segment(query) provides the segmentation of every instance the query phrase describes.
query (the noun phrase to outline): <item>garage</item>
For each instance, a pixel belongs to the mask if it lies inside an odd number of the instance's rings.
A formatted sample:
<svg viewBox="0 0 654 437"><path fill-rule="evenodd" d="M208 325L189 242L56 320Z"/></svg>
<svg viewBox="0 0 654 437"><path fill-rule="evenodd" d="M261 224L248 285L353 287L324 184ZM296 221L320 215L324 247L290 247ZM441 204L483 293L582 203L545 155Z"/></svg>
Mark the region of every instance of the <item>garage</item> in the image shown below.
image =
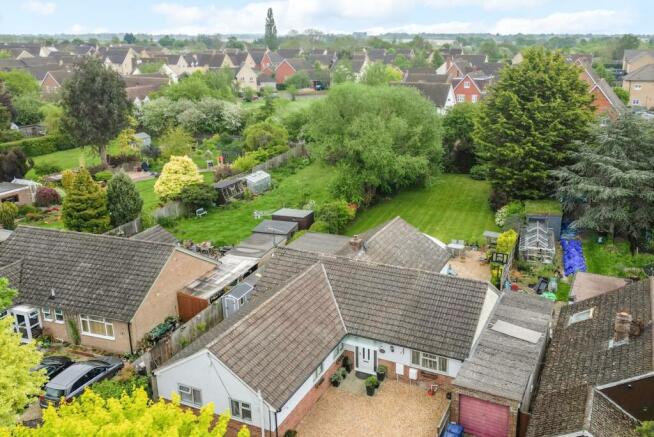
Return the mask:
<svg viewBox="0 0 654 437"><path fill-rule="evenodd" d="M507 437L509 430L509 407L497 404L487 401L464 395L460 395L460 422L464 427L464 432L478 437Z"/></svg>

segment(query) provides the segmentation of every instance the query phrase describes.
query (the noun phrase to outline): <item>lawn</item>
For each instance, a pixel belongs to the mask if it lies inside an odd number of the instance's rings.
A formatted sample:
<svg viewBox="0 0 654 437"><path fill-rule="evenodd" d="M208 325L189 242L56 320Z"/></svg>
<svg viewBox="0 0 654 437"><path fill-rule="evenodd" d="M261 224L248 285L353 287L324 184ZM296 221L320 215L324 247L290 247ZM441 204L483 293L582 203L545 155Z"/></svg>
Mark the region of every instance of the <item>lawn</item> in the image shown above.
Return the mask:
<svg viewBox="0 0 654 437"><path fill-rule="evenodd" d="M468 241L482 241L483 230L497 230L493 213L488 204L490 188L487 182L474 180L464 175L445 174L437 177L430 187L400 193L392 198L384 200L370 208L359 213L358 217L346 231L348 235L361 233L398 215L424 232L440 239L446 243L453 239L462 239Z"/></svg>
<svg viewBox="0 0 654 437"><path fill-rule="evenodd" d="M143 211L150 211L154 209L158 206L160 202L158 197L154 191L154 185L157 179L151 179L143 180L135 182L136 189L143 200ZM206 183L213 183L213 172L202 172L202 176L203 176Z"/></svg>
<svg viewBox="0 0 654 437"><path fill-rule="evenodd" d="M56 165L63 170L77 168L82 164L87 167L93 166L99 164L100 160L99 156L92 147L87 147L85 148L77 148L50 153L45 155L37 156L33 158L35 165L46 163ZM31 169L26 175L28 178L35 177L34 173ZM108 153L114 153L117 151L110 147Z"/></svg>
<svg viewBox="0 0 654 437"><path fill-rule="evenodd" d="M196 242L211 241L216 245L225 245L234 244L250 236L253 228L261 221L254 219L254 211L261 211L269 213L283 207L300 208L311 199L319 204L330 199L328 187L336 172L318 162L314 162L292 173L292 166L286 166L272 171L273 180L275 185L274 189L249 201L237 201L230 204L212 209L208 214L200 218L183 218L176 221L168 229L174 233L178 238L183 240L190 239ZM146 190L144 181L138 188ZM151 202L151 198L147 198L145 202Z"/></svg>
<svg viewBox="0 0 654 437"><path fill-rule="evenodd" d="M583 250L586 261L588 272L612 276L624 277L628 276L624 269L635 268L641 268L649 264L654 263L654 254L638 254L632 255L629 249L629 242L622 240L617 240L613 242L607 241L601 244L597 242L597 237L593 235L588 235L583 240Z"/></svg>

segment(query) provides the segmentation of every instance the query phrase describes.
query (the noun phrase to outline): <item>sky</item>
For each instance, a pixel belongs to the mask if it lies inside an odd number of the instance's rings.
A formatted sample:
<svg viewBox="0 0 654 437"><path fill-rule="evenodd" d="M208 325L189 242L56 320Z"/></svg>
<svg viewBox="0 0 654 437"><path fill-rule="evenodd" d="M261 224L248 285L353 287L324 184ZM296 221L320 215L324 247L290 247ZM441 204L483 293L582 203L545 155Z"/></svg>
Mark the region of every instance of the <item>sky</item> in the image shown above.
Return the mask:
<svg viewBox="0 0 654 437"><path fill-rule="evenodd" d="M374 34L389 32L426 33L495 33L504 34L527 33L590 33L611 34L634 33L654 33L654 0L367 0L213 0L167 1L153 0L0 0L0 34L75 34L119 32L162 34L263 34L266 9L272 6L279 34L283 35L292 30L316 29L331 33L348 33L359 31Z"/></svg>

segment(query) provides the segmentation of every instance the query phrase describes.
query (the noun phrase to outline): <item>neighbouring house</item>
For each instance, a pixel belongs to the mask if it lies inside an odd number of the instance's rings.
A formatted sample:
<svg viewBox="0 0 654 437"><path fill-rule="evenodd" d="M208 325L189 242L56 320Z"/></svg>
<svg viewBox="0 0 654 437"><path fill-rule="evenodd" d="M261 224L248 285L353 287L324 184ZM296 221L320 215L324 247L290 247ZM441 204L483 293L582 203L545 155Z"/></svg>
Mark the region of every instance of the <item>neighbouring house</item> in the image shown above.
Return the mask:
<svg viewBox="0 0 654 437"><path fill-rule="evenodd" d="M98 52L106 67L115 71L122 75L129 75L133 72L135 63L136 55L132 48L120 47L111 47L99 50Z"/></svg>
<svg viewBox="0 0 654 437"><path fill-rule="evenodd" d="M232 68L238 65L233 62L230 56L225 54L217 53L215 54L197 54L197 66L201 67L205 67L209 69L218 69L226 67Z"/></svg>
<svg viewBox="0 0 654 437"><path fill-rule="evenodd" d="M210 329L154 372L159 397L169 399L174 392L180 393L183 405L196 408L212 401L216 415L228 410L231 415L229 430L234 433L244 424L254 432L269 436L282 435L296 426L329 386L329 378L339 368L342 355L348 356L357 372L373 375L380 364L388 366L387 378L420 384L428 388L433 384L450 392L454 379L479 338L499 298L499 292L488 283L443 275L436 272L369 261L363 252L371 251L383 261L399 257L414 258L410 244L391 252L378 249L393 247L384 241L389 234L383 232L364 246L356 237L352 242L352 251L363 255L346 257L298 251L286 248L277 248L261 273L247 303L223 322ZM438 260L424 260L422 264L439 265Z"/></svg>
<svg viewBox="0 0 654 437"><path fill-rule="evenodd" d="M71 70L48 70L40 83L41 92L44 97L52 96L57 94L63 85L63 83L71 77L72 77L73 73Z"/></svg>
<svg viewBox="0 0 654 437"><path fill-rule="evenodd" d="M654 107L654 63L648 64L632 71L623 77L623 87L629 94L629 102L631 106L640 106L648 109Z"/></svg>
<svg viewBox="0 0 654 437"><path fill-rule="evenodd" d="M528 437L553 436L593 436L597 437L638 436L634 429L643 421L654 421L654 400L652 388L654 381L653 337L652 332L653 279L648 278L582 301L562 307L558 319L546 357L527 433Z"/></svg>
<svg viewBox="0 0 654 437"><path fill-rule="evenodd" d="M466 434L499 437L514 437L526 431L531 403L548 341L554 303L539 297L509 292L502 296L487 324L484 328L470 356L465 359L453 383L450 420L463 424Z"/></svg>
<svg viewBox="0 0 654 437"><path fill-rule="evenodd" d="M451 79L446 75L437 74L434 69L430 68L414 68L406 71L402 80L404 82L417 82L440 83L448 83Z"/></svg>
<svg viewBox="0 0 654 437"><path fill-rule="evenodd" d="M590 60L592 60L592 55L580 55L576 57L570 54L567 58L567 62L573 63L581 68L580 78L588 84L589 90L594 99L593 104L597 114L608 116L613 119L617 118L621 112L625 110L626 106L615 93L613 89L607 81L599 76L592 67L587 56L591 56Z"/></svg>
<svg viewBox="0 0 654 437"><path fill-rule="evenodd" d="M639 69L647 65L654 64L654 50L648 50L628 49L624 51L622 66L622 70L627 74Z"/></svg>
<svg viewBox="0 0 654 437"><path fill-rule="evenodd" d="M245 65L249 66L251 68L256 68L257 64L253 57L247 52L240 51L234 54L230 54L229 56L232 60L234 67L238 68Z"/></svg>
<svg viewBox="0 0 654 437"><path fill-rule="evenodd" d="M123 76L122 78L125 84L125 88L128 99L138 107L143 103L149 101L149 95L167 85L173 80L165 74L153 73L151 74L143 74L127 76Z"/></svg>
<svg viewBox="0 0 654 437"><path fill-rule="evenodd" d="M279 49L275 52L283 58L281 59L297 58L303 55L303 53L302 49L298 48L292 48L288 49Z"/></svg>
<svg viewBox="0 0 654 437"><path fill-rule="evenodd" d="M265 67L262 66L262 62L267 52L267 49L251 49L247 52L249 52L250 56L254 62L254 64L255 64L253 68L256 70L263 70Z"/></svg>
<svg viewBox="0 0 654 437"><path fill-rule="evenodd" d="M277 84L283 84L287 79L295 74L299 71L308 71L310 67L303 58L286 58L276 67L275 72L275 77Z"/></svg>
<svg viewBox="0 0 654 437"><path fill-rule="evenodd" d="M630 281L624 278L615 277L591 273L579 271L575 273L570 292L570 297L573 301L578 302L601 295L607 292L626 286Z"/></svg>
<svg viewBox="0 0 654 437"><path fill-rule="evenodd" d="M421 94L432 102L436 107L438 113L443 114L450 108L457 103L452 85L448 83L416 82L398 82L391 85L410 87L416 88Z"/></svg>
<svg viewBox="0 0 654 437"><path fill-rule="evenodd" d="M264 53L261 60L260 67L261 72L266 71L270 73L276 70L277 66L285 59L277 53L269 50Z"/></svg>
<svg viewBox="0 0 654 437"><path fill-rule="evenodd" d="M265 88L272 89L276 89L277 84L274 76L263 72L259 72L257 76L257 85L260 90Z"/></svg>
<svg viewBox="0 0 654 437"><path fill-rule="evenodd" d="M461 103L465 102L472 103L476 103L480 101L486 93L486 87L494 81L494 77L481 71L474 71L460 78L453 78L452 83L453 91L456 99L456 103Z"/></svg>
<svg viewBox="0 0 654 437"><path fill-rule="evenodd" d="M7 182L0 182L0 202L11 202L20 205L32 204L34 201L34 194L29 185Z"/></svg>
<svg viewBox="0 0 654 437"><path fill-rule="evenodd" d="M253 68L246 64L242 65L236 74L236 80L240 89L242 90L246 88L249 88L256 92L259 88L259 80L258 82L259 73L254 70Z"/></svg>
<svg viewBox="0 0 654 437"><path fill-rule="evenodd" d="M135 240L170 244L176 245L180 243L177 238L163 227L157 224L157 225L144 230L130 237L131 239Z"/></svg>
<svg viewBox="0 0 654 437"><path fill-rule="evenodd" d="M365 54L367 59L370 63L377 62L383 62L384 59L386 55L386 50L384 49L366 48L365 50Z"/></svg>
<svg viewBox="0 0 654 437"><path fill-rule="evenodd" d="M523 62L524 58L521 52L519 52L515 55L514 55L511 61L511 65L517 65Z"/></svg>
<svg viewBox="0 0 654 437"><path fill-rule="evenodd" d="M25 341L30 341L43 332L57 339L73 343L79 338L79 344L119 354L134 352L141 339L153 328L169 316L178 316L178 290L216 268L216 262L172 245L118 237L31 227L19 226L8 239L0 245L0 275L8 277L11 285L20 292L15 300L16 307L9 309L15 320L15 325Z"/></svg>
<svg viewBox="0 0 654 437"><path fill-rule="evenodd" d="M576 64L583 66L592 67L593 59L593 54L569 54L565 56L566 62Z"/></svg>

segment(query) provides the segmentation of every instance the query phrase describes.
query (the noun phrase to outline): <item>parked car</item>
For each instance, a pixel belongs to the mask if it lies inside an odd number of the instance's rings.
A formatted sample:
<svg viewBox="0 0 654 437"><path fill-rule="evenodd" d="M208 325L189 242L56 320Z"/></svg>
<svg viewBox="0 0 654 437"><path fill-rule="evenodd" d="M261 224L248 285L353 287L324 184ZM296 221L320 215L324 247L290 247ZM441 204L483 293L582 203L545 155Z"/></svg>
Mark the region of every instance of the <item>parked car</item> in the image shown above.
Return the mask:
<svg viewBox="0 0 654 437"><path fill-rule="evenodd" d="M60 404L62 397L66 402L81 394L87 386L102 380L113 376L123 367L123 363L121 359L116 357L101 357L87 361L77 362L71 365L47 383L45 387L45 394L40 397L40 406L44 408L51 403L56 406Z"/></svg>
<svg viewBox="0 0 654 437"><path fill-rule="evenodd" d="M59 374L64 370L73 364L73 362L70 358L63 356L47 356L49 357L44 357L40 364L32 369L30 370L35 371L45 369L48 380L50 380Z"/></svg>

